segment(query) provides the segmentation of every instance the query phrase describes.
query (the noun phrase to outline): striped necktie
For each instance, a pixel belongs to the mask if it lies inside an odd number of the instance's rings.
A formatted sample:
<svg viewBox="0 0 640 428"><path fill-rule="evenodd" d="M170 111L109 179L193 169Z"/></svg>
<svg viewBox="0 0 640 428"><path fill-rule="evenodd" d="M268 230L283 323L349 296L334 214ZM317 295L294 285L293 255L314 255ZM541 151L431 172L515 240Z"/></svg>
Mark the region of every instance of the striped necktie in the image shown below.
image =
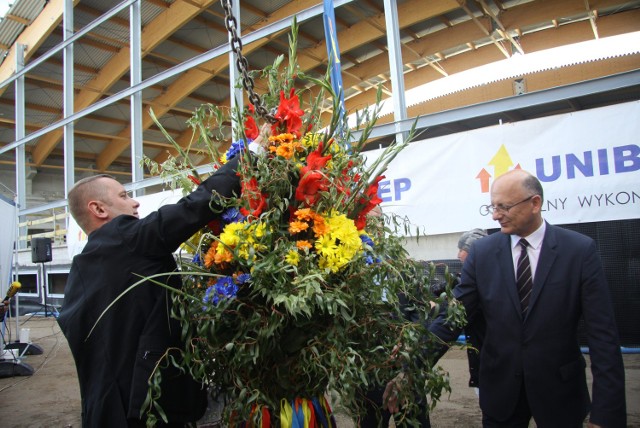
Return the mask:
<svg viewBox="0 0 640 428"><path fill-rule="evenodd" d="M529 302L532 289L532 275L529 258L527 252L527 248L530 244L523 238L518 242L521 247L521 252L517 266L517 277L516 282L521 305L522 314L525 315L529 305Z"/></svg>

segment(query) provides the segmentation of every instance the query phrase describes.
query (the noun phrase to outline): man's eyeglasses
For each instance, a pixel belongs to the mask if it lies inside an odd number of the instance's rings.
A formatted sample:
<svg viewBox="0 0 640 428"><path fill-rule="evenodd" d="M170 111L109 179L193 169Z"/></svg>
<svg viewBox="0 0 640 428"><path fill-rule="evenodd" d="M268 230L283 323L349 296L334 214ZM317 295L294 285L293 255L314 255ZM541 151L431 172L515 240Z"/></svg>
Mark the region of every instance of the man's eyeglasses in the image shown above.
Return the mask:
<svg viewBox="0 0 640 428"><path fill-rule="evenodd" d="M519 205L530 200L537 195L534 194L514 204L510 205L498 204L500 205L486 205L482 206L483 210L488 214L501 213L505 214L518 205Z"/></svg>

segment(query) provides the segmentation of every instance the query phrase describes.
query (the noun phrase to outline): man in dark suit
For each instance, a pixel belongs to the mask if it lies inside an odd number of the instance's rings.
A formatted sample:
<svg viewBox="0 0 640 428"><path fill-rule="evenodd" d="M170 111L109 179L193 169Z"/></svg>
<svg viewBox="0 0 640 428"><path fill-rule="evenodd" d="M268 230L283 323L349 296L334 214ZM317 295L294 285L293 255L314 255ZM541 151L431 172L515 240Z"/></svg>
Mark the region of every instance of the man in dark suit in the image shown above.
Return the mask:
<svg viewBox="0 0 640 428"><path fill-rule="evenodd" d="M149 281L141 283L120 297L129 287L145 277L175 271L177 267L172 253L189 237L214 218L221 208L212 202L212 191L226 198L240 194L240 183L236 172L237 160L232 160L205 181L193 192L176 203L164 206L140 220L138 214L139 203L130 197L121 184L111 177L103 175L80 180L69 193L69 207L74 218L88 236L88 241L81 254L74 257L65 291L65 299L58 322L68 341L76 364L82 401L82 419L84 427L144 427L146 421L143 406L148 390L148 381L159 360L167 351L176 357L175 348L184 348L179 322L170 316L171 302L169 290ZM161 398L160 403L169 421L167 426L176 427L198 420L206 410L206 391L189 376L173 368L162 369ZM154 279L175 288L181 288L180 277L167 275ZM97 321L103 311L112 304L103 317Z"/></svg>
<svg viewBox="0 0 640 428"><path fill-rule="evenodd" d="M485 427L527 427L532 416L538 428L557 427L581 427L586 416L590 412L589 427L626 427L626 409L623 365L610 294L594 241L586 236L547 224L541 217L543 193L539 180L523 170L513 170L499 177L492 185L490 210L494 219L500 223L501 231L475 242L471 247L462 271L461 284L453 291L456 298L463 303L469 318L481 311L486 321L486 334L483 341L480 360L480 403ZM580 351L577 329L581 317L584 321L588 341L593 379L591 404L586 381L585 361ZM452 342L460 333L448 327L442 314L431 326L431 331L445 341ZM390 405L395 409L398 405L391 401ZM523 237L528 243L519 243Z"/></svg>

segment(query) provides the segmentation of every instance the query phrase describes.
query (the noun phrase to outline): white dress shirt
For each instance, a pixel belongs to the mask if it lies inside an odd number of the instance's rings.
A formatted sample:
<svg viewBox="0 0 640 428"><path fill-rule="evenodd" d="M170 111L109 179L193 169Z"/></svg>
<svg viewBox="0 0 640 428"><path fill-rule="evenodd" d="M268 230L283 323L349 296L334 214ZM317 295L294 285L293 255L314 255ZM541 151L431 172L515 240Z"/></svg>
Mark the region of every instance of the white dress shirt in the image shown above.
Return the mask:
<svg viewBox="0 0 640 428"><path fill-rule="evenodd" d="M543 219L541 226L531 234L525 237L515 235L511 235L511 240L512 256L514 268L514 275L517 275L517 265L522 249L522 248L519 244L520 239L522 238L526 239L529 244L527 252L529 258L532 276L532 280L535 280L535 274L540 254L542 244L546 228L546 223Z"/></svg>

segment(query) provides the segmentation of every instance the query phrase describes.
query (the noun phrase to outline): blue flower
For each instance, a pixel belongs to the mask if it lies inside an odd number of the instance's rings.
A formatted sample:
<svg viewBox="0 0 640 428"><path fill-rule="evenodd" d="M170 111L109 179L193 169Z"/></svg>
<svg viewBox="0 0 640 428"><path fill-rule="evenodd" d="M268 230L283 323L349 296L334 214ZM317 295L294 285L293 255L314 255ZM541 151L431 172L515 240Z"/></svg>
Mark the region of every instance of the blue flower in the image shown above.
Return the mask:
<svg viewBox="0 0 640 428"><path fill-rule="evenodd" d="M208 287L202 300L204 304L211 303L216 307L221 300L236 297L239 287L229 275L218 279L218 281L212 286ZM204 305L203 310L208 309Z"/></svg>
<svg viewBox="0 0 640 428"><path fill-rule="evenodd" d="M242 152L245 148L245 143L243 139L241 139L232 143L226 154L227 161L235 157L237 153Z"/></svg>
<svg viewBox="0 0 640 428"><path fill-rule="evenodd" d="M245 220L245 216L243 216L240 212L238 208L234 207L227 209L222 215L222 220L227 223L233 223L240 222Z"/></svg>
<svg viewBox="0 0 640 428"><path fill-rule="evenodd" d="M361 234L360 237L362 243L371 248L372 248L375 246L373 241L369 236L365 234Z"/></svg>
<svg viewBox="0 0 640 428"><path fill-rule="evenodd" d="M250 281L251 279L251 275L247 273L244 273L237 276L236 280L239 285L242 285Z"/></svg>
<svg viewBox="0 0 640 428"><path fill-rule="evenodd" d="M368 249L372 249L376 246L373 241L369 236L365 234L360 234L360 238L365 248L365 260L366 264L370 265L376 263L380 263L380 259L374 256L372 252L368 251Z"/></svg>
<svg viewBox="0 0 640 428"><path fill-rule="evenodd" d="M193 257L191 262L199 266L202 266L202 262L201 258L200 253L196 253Z"/></svg>

